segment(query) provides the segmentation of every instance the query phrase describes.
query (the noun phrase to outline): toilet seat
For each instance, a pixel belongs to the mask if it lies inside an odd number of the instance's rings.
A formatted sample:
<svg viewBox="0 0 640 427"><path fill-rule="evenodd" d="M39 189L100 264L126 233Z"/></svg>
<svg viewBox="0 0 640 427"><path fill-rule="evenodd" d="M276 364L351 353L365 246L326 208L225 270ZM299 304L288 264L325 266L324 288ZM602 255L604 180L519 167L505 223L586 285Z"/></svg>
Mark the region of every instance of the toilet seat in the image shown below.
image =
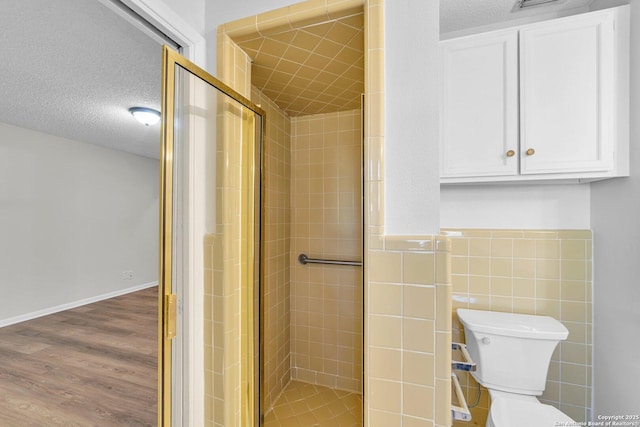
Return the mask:
<svg viewBox="0 0 640 427"><path fill-rule="evenodd" d="M539 402L533 402L524 400L499 397L492 402L486 426L489 427L552 427L560 425L573 425L574 421L564 413L552 406Z"/></svg>

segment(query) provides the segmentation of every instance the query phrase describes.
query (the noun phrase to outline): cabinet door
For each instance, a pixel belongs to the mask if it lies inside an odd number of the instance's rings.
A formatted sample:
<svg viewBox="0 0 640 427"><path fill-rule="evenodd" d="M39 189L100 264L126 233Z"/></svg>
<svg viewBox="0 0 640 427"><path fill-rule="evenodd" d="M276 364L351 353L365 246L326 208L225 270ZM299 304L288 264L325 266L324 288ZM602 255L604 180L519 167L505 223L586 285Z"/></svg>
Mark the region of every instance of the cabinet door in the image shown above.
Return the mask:
<svg viewBox="0 0 640 427"><path fill-rule="evenodd" d="M613 19L611 14L592 14L551 21L522 29L520 35L520 80L521 108L520 112L521 138L521 174L605 171L613 167L614 128L613 119L615 86L614 77L614 52Z"/></svg>
<svg viewBox="0 0 640 427"><path fill-rule="evenodd" d="M516 175L518 171L517 142L518 135L517 31L509 30L445 41L441 43L442 67L442 91L441 154L441 178Z"/></svg>

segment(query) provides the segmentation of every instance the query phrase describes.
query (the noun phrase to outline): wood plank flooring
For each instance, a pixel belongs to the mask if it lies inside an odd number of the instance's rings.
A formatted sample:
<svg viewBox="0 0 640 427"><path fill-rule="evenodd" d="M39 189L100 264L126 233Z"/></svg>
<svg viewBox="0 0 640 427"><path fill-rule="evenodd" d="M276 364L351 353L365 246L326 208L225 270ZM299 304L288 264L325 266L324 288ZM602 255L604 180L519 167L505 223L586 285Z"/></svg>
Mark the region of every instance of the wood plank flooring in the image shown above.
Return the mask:
<svg viewBox="0 0 640 427"><path fill-rule="evenodd" d="M144 290L6 327L0 329L0 427L44 426L156 426L157 416L157 286Z"/></svg>

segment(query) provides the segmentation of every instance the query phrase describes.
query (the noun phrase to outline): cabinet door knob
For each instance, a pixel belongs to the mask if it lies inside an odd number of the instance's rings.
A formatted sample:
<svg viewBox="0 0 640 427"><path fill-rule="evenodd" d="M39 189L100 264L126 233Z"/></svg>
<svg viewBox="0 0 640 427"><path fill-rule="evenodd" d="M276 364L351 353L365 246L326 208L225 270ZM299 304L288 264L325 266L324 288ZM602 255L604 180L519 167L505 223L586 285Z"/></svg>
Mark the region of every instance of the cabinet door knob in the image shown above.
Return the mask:
<svg viewBox="0 0 640 427"><path fill-rule="evenodd" d="M513 150L508 150L506 154L507 157L513 157L515 155L515 151Z"/></svg>
<svg viewBox="0 0 640 427"><path fill-rule="evenodd" d="M530 156L535 154L535 150L532 148L530 148L526 150L526 154Z"/></svg>

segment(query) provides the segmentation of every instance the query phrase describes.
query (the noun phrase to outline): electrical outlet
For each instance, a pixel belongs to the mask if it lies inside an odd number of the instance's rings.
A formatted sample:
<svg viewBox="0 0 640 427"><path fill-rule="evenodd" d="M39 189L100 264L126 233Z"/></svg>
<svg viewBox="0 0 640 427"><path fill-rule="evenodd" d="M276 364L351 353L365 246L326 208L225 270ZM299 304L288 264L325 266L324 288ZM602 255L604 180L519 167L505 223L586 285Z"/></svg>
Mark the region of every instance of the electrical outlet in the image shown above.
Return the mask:
<svg viewBox="0 0 640 427"><path fill-rule="evenodd" d="M132 279L134 278L134 274L133 271L123 271L122 275L123 279Z"/></svg>

